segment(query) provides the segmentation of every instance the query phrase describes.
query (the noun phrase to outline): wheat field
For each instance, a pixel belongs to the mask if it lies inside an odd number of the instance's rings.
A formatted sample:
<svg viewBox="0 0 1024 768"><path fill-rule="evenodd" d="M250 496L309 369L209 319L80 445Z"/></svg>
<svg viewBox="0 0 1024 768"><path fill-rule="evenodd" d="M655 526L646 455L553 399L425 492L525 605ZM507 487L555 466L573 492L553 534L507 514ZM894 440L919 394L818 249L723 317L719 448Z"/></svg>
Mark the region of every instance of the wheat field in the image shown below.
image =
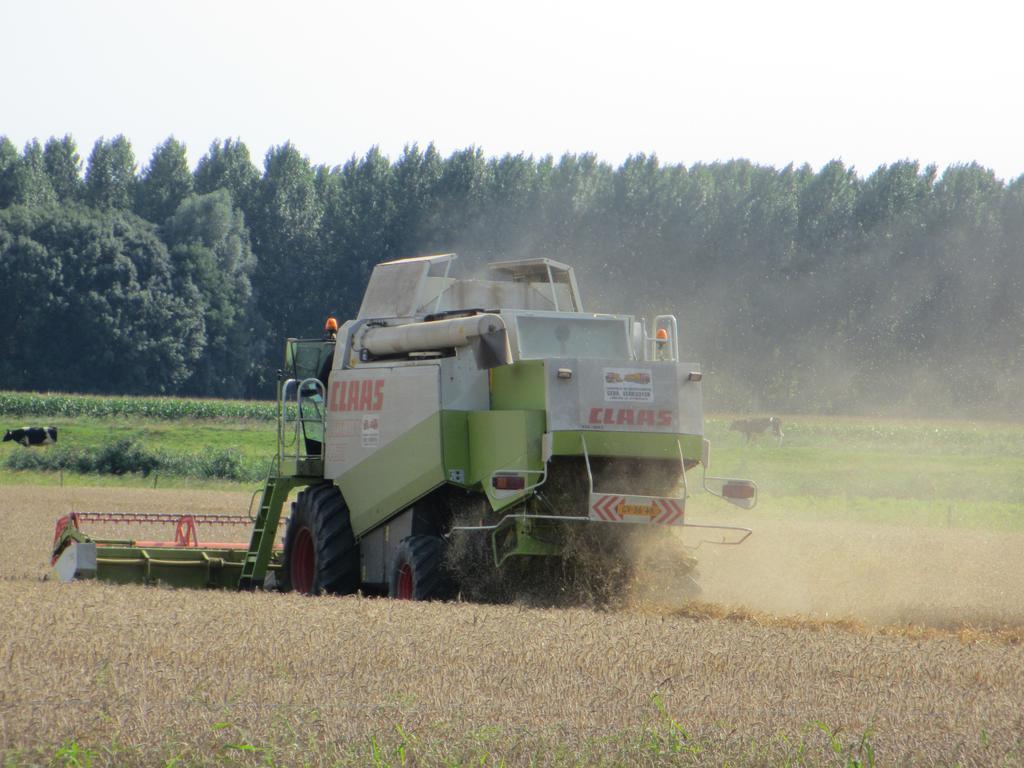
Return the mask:
<svg viewBox="0 0 1024 768"><path fill-rule="evenodd" d="M950 529L890 529L766 521L744 547L699 549L705 602L683 605L655 575L637 583L628 601L614 609L403 603L363 597L325 598L43 582L55 517L69 510L240 512L248 503L248 494L207 491L31 487L5 487L0 545L0 675L0 745L5 765L871 765L1024 765L1024 580L1020 566L1024 535Z"/></svg>

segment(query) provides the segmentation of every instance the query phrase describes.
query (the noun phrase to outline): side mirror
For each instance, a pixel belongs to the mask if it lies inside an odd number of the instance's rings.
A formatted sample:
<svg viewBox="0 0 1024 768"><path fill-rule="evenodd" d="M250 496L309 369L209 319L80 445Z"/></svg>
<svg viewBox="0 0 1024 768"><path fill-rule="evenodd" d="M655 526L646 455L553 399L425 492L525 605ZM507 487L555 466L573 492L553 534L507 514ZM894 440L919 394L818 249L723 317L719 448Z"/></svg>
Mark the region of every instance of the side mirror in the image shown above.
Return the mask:
<svg viewBox="0 0 1024 768"><path fill-rule="evenodd" d="M747 509L753 508L757 502L757 486L753 481L740 479L730 479L704 476L704 490L740 508Z"/></svg>
<svg viewBox="0 0 1024 768"><path fill-rule="evenodd" d="M725 500L729 503L744 509L751 509L757 504L757 485L753 481L741 479L729 479L710 476L706 474L710 464L710 442L705 438L702 443L702 450L701 463L704 469L703 486L706 491Z"/></svg>

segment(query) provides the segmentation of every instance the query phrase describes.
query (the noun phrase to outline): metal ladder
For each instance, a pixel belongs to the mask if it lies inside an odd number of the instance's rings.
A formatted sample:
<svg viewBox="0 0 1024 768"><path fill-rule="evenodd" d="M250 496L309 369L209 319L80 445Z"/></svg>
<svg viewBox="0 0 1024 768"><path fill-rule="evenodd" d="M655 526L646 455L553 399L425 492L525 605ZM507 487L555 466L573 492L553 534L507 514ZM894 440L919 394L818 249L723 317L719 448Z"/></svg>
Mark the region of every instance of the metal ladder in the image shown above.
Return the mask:
<svg viewBox="0 0 1024 768"><path fill-rule="evenodd" d="M274 543L279 525L283 504L292 488L306 483L298 478L279 476L276 460L266 479L259 508L253 526L249 547L243 564L238 586L240 590L253 590L263 586L273 552Z"/></svg>
<svg viewBox="0 0 1024 768"><path fill-rule="evenodd" d="M313 457L306 452L305 427L307 423L323 425L323 413L316 405L316 396L322 404L327 393L324 384L316 378L308 378L301 381L294 379L280 382L278 393L278 450L269 468L238 584L238 589L251 591L263 587L274 552L274 544L284 503L293 489L322 479L322 454ZM303 392L313 392L310 398L314 403L314 416L304 416L302 406ZM294 392L295 418L289 418L288 396Z"/></svg>

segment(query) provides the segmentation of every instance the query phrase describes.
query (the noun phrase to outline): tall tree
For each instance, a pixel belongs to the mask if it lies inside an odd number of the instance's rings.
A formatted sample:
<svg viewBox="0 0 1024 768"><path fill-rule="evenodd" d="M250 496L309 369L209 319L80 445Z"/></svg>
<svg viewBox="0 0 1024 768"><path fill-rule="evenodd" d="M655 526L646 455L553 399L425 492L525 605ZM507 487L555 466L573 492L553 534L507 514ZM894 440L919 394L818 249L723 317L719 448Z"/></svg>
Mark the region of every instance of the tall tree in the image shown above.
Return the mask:
<svg viewBox="0 0 1024 768"><path fill-rule="evenodd" d="M15 201L31 206L44 206L56 202L56 195L46 172L42 147L38 141L34 139L26 144L15 173L16 184Z"/></svg>
<svg viewBox="0 0 1024 768"><path fill-rule="evenodd" d="M1024 174L1007 185L1004 197L1004 209L1002 217L1002 233L1001 264L997 272L999 276L999 286L993 299L993 312L999 319L990 330L994 345L1005 352L1005 368L1007 374L1000 383L1001 397L995 398L997 402L1012 398L1019 398L1019 390L1014 391L1024 379L1024 336L1019 332L1024 326Z"/></svg>
<svg viewBox="0 0 1024 768"><path fill-rule="evenodd" d="M856 208L856 217L863 231L869 233L892 222L923 202L929 194L935 179L935 169L932 165L922 171L918 161L903 160L892 164L880 166L865 179L858 197Z"/></svg>
<svg viewBox="0 0 1024 768"><path fill-rule="evenodd" d="M39 389L59 388L85 392L174 393L189 375L203 344L202 321L195 296L175 291L169 255L151 225L127 212L104 212L76 206L12 207L0 214L0 225L8 234L0 240L0 309L14 318L36 318L31 327L25 327L9 359L2 363L15 377L9 386ZM34 271L36 282L24 282ZM23 341L31 334L32 344Z"/></svg>
<svg viewBox="0 0 1024 768"><path fill-rule="evenodd" d="M119 135L108 141L101 138L96 141L90 155L85 176L85 189L87 202L96 208L130 210L133 204L136 184L136 163L130 143L123 135Z"/></svg>
<svg viewBox="0 0 1024 768"><path fill-rule="evenodd" d="M538 208L542 213L539 223L544 236L534 247L557 259L574 260L577 252L590 254L589 262L597 269L602 269L622 241L618 238L601 245L599 254L587 248L602 239L598 233L606 225L615 226L606 218L615 213L611 206L614 195L613 170L592 154L586 153L581 155L564 154L554 166L549 159L542 160L539 167L544 187L543 200Z"/></svg>
<svg viewBox="0 0 1024 768"><path fill-rule="evenodd" d="M661 189L664 176L657 157L640 154L627 158L614 175L614 209L616 213L616 225L620 234L620 247L607 266L617 279L623 279L634 270L645 271L648 265L644 263L650 258L661 255L660 241L665 223ZM587 179L588 183L580 188L576 194L592 196L593 180ZM594 157L582 156L584 163L580 170L585 170Z"/></svg>
<svg viewBox="0 0 1024 768"><path fill-rule="evenodd" d="M14 204L17 194L17 176L19 161L19 156L16 146L5 136L0 136L0 210Z"/></svg>
<svg viewBox="0 0 1024 768"><path fill-rule="evenodd" d="M988 368L994 360L988 357L991 347L987 344L989 328L1002 319L993 313L993 299L999 289L1002 243L1003 185L991 171L974 163L947 168L935 186L932 228L933 241L930 255L933 267L928 293L915 307L913 329L922 339L921 349L926 350L932 359L960 367L969 361ZM970 397L969 388L981 386L985 377L972 376L970 383L959 381L951 385L959 398Z"/></svg>
<svg viewBox="0 0 1024 768"><path fill-rule="evenodd" d="M391 217L391 232L388 239L392 253L399 257L430 253L443 247L430 229L430 221L435 205L437 186L442 172L443 160L432 143L423 151L416 144L406 145L401 156L392 166L389 192L393 201L393 211Z"/></svg>
<svg viewBox="0 0 1024 768"><path fill-rule="evenodd" d="M200 160L195 170L194 177L195 191L200 194L210 193L218 189L226 189L232 196L234 205L250 216L255 189L260 178L259 170L252 163L249 151L245 144L238 140L227 139L212 142L208 151Z"/></svg>
<svg viewBox="0 0 1024 768"><path fill-rule="evenodd" d="M47 333L61 309L62 281L62 268L60 256L32 238L33 224L33 211L23 206L12 206L0 212L0 325L4 330L0 335L0 380L5 388L47 388L40 371L56 358L52 333ZM60 389L69 390L69 386L61 384Z"/></svg>
<svg viewBox="0 0 1024 768"><path fill-rule="evenodd" d="M149 164L143 171L136 188L136 213L148 220L158 224L164 222L193 191L193 177L188 165L185 145L170 137L155 148Z"/></svg>
<svg viewBox="0 0 1024 768"><path fill-rule="evenodd" d="M825 257L853 233L853 215L859 189L859 181L853 168L847 169L840 160L833 160L824 165L803 190L800 206L800 216L799 229L801 244L808 253L819 258Z"/></svg>
<svg viewBox="0 0 1024 768"><path fill-rule="evenodd" d="M320 284L324 279L317 256L319 231L323 210L316 189L316 175L308 160L289 142L268 150L265 161L265 171L256 192L252 216L248 217L253 246L259 261L254 280L261 314L270 325L270 349L267 369L279 363L280 349L285 338L319 332L323 307L309 305L309 288Z"/></svg>
<svg viewBox="0 0 1024 768"><path fill-rule="evenodd" d="M204 321L205 343L202 356L195 363L192 374L184 386L185 391L196 394L236 397L248 394L253 374L261 363L265 345L265 331L256 313L250 280L255 264L242 214L232 206L230 193L224 188L208 194L188 197L166 223L162 230L173 261L176 289L182 293L197 292Z"/></svg>
<svg viewBox="0 0 1024 768"><path fill-rule="evenodd" d="M390 161L374 146L361 160L351 159L343 168L323 175L324 211L322 234L322 269L325 281L320 301L324 311L343 311L349 313L357 312L361 298L361 290L375 264L396 257L392 242L395 212L392 168Z"/></svg>
<svg viewBox="0 0 1024 768"><path fill-rule="evenodd" d="M60 139L52 137L46 141L43 153L44 162L47 175L58 199L63 202L79 200L83 192L82 161L75 142L69 134Z"/></svg>
<svg viewBox="0 0 1024 768"><path fill-rule="evenodd" d="M487 239L485 216L490 169L480 147L471 146L465 149L454 152L445 160L434 192L435 204L435 216L432 223L433 236L436 242L443 243L444 249L486 252L481 246Z"/></svg>
<svg viewBox="0 0 1024 768"><path fill-rule="evenodd" d="M507 258L525 257L534 253L534 245L531 241L537 234L536 225L540 215L539 202L539 179L534 158L519 154L515 155L507 154L500 158L490 161L488 198L485 230L489 236L486 246L488 250Z"/></svg>

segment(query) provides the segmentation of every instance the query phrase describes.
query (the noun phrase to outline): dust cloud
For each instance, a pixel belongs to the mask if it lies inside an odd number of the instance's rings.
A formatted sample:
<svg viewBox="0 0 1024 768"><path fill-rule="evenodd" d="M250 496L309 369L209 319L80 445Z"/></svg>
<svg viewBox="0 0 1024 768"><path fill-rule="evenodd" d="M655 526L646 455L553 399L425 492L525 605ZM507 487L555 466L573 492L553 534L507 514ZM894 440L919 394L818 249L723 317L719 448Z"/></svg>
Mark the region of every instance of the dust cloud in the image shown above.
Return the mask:
<svg viewBox="0 0 1024 768"><path fill-rule="evenodd" d="M972 628L989 629L1024 626L1024 571L1021 567L1024 534L973 530L771 520L758 523L754 535L740 546L701 545L696 551L683 545L694 541L693 533L678 534L673 541L680 552L697 557L702 601L722 606L779 615L835 620L849 619L876 624L910 624L946 629ZM680 606L686 603L684 591L674 589L671 573L641 569L632 594L633 606Z"/></svg>

